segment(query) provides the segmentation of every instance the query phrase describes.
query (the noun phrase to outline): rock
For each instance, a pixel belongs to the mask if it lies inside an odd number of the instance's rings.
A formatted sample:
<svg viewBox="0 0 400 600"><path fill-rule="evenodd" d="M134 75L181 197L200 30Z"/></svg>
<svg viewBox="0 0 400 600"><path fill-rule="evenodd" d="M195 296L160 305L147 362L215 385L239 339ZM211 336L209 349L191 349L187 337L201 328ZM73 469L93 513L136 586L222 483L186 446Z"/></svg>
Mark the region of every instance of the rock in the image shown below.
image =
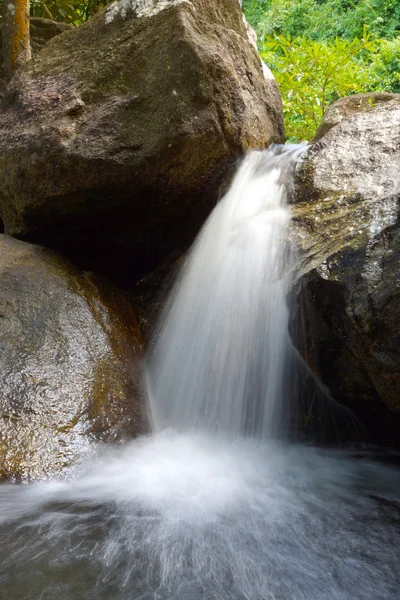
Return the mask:
<svg viewBox="0 0 400 600"><path fill-rule="evenodd" d="M400 421L400 240L399 217L400 185L400 95L393 95L365 111L362 97L357 98L361 109L357 112L351 103L348 111L309 150L299 173L297 204L293 208L294 230L299 241L301 261L299 271L299 280L294 293L294 311L291 324L292 336L302 355L340 402L350 406L369 428L374 440L398 444Z"/></svg>
<svg viewBox="0 0 400 600"><path fill-rule="evenodd" d="M374 93L358 94L345 97L338 100L327 109L325 113L321 124L317 132L312 141L315 142L322 138L330 129L353 114L363 111L368 111L374 108L378 105L392 100L396 100L399 96L398 94L383 92L372 92Z"/></svg>
<svg viewBox="0 0 400 600"><path fill-rule="evenodd" d="M0 234L0 478L31 479L62 474L94 450L97 441L114 442L136 435L142 430L140 403L139 364L141 342L135 315L130 305L120 293L68 264L64 259L48 250Z"/></svg>
<svg viewBox="0 0 400 600"><path fill-rule="evenodd" d="M293 218L301 250L301 260L300 275L318 266L336 252L348 247L355 249L365 247L371 238L393 224L397 218L400 183L398 166L400 137L400 94L396 94L392 100L351 115L328 131L324 137L309 147L297 176L297 188Z"/></svg>
<svg viewBox="0 0 400 600"><path fill-rule="evenodd" d="M55 22L55 21L49 19L33 17L30 20L31 48L34 56L41 50L42 50L45 44L53 38L66 31L71 30L71 26L66 23Z"/></svg>
<svg viewBox="0 0 400 600"><path fill-rule="evenodd" d="M68 24L55 22L49 19L37 18L30 18L30 25L31 47L33 57L37 54L50 39L71 28ZM2 31L1 18L0 21L0 99L1 99L6 84L4 80L4 76L2 62Z"/></svg>
<svg viewBox="0 0 400 600"><path fill-rule="evenodd" d="M231 0L131 0L110 5L82 26L66 32L49 42L34 60L19 71L9 87L0 112L0 214L8 234L64 251L85 268L99 269L120 284L152 270L177 248L186 249L218 198L219 190L237 160L245 150L284 140L281 100L276 83L266 71L251 40L238 3Z"/></svg>

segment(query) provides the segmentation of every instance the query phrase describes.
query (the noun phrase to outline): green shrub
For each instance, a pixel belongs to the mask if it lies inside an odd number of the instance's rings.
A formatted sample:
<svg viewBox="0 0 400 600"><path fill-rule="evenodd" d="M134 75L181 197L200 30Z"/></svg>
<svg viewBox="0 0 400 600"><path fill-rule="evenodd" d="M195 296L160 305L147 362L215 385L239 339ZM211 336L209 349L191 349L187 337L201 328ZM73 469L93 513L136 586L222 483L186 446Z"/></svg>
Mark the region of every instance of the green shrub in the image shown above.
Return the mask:
<svg viewBox="0 0 400 600"><path fill-rule="evenodd" d="M259 42L262 47L264 35L281 34L293 37L303 37L315 40L324 41L339 37L351 40L362 35L365 26L374 38L392 39L400 34L400 0L244 0L243 7L248 20L257 31Z"/></svg>
<svg viewBox="0 0 400 600"><path fill-rule="evenodd" d="M350 41L337 38L330 42L320 42L307 39L303 37L292 39L288 36L279 35L265 37L262 57L272 70L282 93L287 138L291 141L309 140L314 134L321 121L326 108L339 97L367 91L369 87L369 67L367 62L374 58L378 43L371 41L367 34L361 39L356 38Z"/></svg>
<svg viewBox="0 0 400 600"><path fill-rule="evenodd" d="M384 40L380 40L379 46L379 50L375 55L369 70L369 82L368 89L372 91L379 90L395 92L400 94L400 37L390 41Z"/></svg>
<svg viewBox="0 0 400 600"><path fill-rule="evenodd" d="M271 68L276 78L282 94L287 137L290 141L309 139L313 136L324 114L326 107L340 97L352 94L373 91L400 92L400 0L244 0L243 5L246 16L258 33L259 48L264 60Z"/></svg>

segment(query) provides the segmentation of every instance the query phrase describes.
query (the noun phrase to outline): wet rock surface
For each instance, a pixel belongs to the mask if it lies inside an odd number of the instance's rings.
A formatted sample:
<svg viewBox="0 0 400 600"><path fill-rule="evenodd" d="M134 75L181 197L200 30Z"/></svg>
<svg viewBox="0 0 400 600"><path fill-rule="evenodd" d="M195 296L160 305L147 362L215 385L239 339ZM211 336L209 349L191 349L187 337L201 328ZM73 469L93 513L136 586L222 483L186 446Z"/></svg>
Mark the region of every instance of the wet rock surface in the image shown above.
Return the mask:
<svg viewBox="0 0 400 600"><path fill-rule="evenodd" d="M122 0L109 6L86 23L50 41L33 61L20 70L9 86L0 111L0 215L8 234L66 252L72 259L85 267L99 270L115 281L124 284L155 268L175 249L187 247L217 200L221 186L245 150L284 140L281 100L275 80L263 66L238 4L229 0L186 0L158 2Z"/></svg>
<svg viewBox="0 0 400 600"><path fill-rule="evenodd" d="M293 210L294 226L301 253L298 283L294 293L294 311L291 324L292 336L302 355L339 401L350 406L368 427L374 440L399 445L400 409L400 241L399 218L400 184L400 95L366 109L361 106L359 113L352 111L334 126L316 143L310 147L299 173L299 193Z"/></svg>
<svg viewBox="0 0 400 600"><path fill-rule="evenodd" d="M115 442L135 435L143 429L140 404L139 362L141 351L141 340L135 315L130 305L118 291L69 265L64 259L46 249L21 242L0 234L0 478L32 479L64 473L92 451L98 441Z"/></svg>

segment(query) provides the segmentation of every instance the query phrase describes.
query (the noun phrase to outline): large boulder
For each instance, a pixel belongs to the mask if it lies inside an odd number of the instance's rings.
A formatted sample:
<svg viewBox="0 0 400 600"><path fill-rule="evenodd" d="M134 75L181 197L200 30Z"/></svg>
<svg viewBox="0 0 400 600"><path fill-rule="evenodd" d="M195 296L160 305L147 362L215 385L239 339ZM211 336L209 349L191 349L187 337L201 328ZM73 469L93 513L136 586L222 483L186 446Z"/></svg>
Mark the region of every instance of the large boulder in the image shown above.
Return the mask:
<svg viewBox="0 0 400 600"><path fill-rule="evenodd" d="M237 1L228 0L121 0L110 5L85 24L51 40L33 61L20 69L9 87L0 112L0 213L6 233L62 250L84 266L101 270L118 282L154 268L172 251L188 245L217 199L221 184L238 158L245 150L284 141L284 134L280 95L275 81L260 59Z"/></svg>
<svg viewBox="0 0 400 600"><path fill-rule="evenodd" d="M69 24L55 22L49 19L39 18L30 18L30 25L31 47L33 57L37 54L49 40L70 28ZM2 29L1 18L0 20L0 99L4 91L5 85L4 76L2 54Z"/></svg>
<svg viewBox="0 0 400 600"><path fill-rule="evenodd" d="M139 364L141 343L135 314L125 298L113 288L76 269L51 251L0 234L0 478L30 479L63 473L92 451L98 441L113 442L137 435L143 428L140 404L140 381Z"/></svg>
<svg viewBox="0 0 400 600"><path fill-rule="evenodd" d="M399 210L400 194L400 95L388 95L377 102L362 98L343 100L328 113L329 128L324 122L325 135L318 135L319 141L310 147L299 172L297 205L293 207L294 226L299 243L301 260L298 283L294 295L294 310L291 324L292 336L302 355L339 401L351 407L367 425L376 440L400 444L400 236ZM332 123L334 114L342 116ZM355 110L355 102L359 103L359 110Z"/></svg>

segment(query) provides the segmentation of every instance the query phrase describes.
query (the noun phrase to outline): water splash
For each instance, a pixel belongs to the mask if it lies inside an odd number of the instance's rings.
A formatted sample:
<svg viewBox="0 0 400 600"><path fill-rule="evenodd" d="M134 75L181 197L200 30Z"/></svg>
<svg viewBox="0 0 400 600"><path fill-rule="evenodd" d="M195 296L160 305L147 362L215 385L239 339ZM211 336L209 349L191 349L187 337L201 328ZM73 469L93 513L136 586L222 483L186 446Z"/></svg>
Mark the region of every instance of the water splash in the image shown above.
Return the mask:
<svg viewBox="0 0 400 600"><path fill-rule="evenodd" d="M147 382L152 417L156 429L171 426L182 429L195 428L215 429L237 434L259 435L266 437L282 433L284 422L282 411L283 397L287 392L285 365L290 347L287 329L288 311L286 298L290 281L290 250L287 245L287 227L290 216L287 199L292 181L291 177L304 146L274 146L267 151L248 154L238 171L228 192L215 208L195 243L165 310L157 337L148 361Z"/></svg>
<svg viewBox="0 0 400 600"><path fill-rule="evenodd" d="M260 439L283 431L291 385L301 389L300 376L288 377L287 365L293 358L288 337L286 295L290 284L291 252L286 243L290 182L301 148L275 149L250 154L244 161L229 193L214 210L190 255L164 315L156 342L149 359L148 380L154 421L159 429L168 424L186 431L165 430L107 451L71 481L41 482L30 486L0 485L0 588L6 600L93 600L340 600L371 600L392 600L399 597L400 579L396 542L400 534L400 470L361 456Z"/></svg>
<svg viewBox="0 0 400 600"><path fill-rule="evenodd" d="M69 482L43 482L30 486L0 485L0 580L2 593L7 600L70 600L99 598L103 600L314 600L371 600L390 600L398 598L400 579L396 541L400 533L399 491L400 471L372 461L370 457L246 439L227 440L221 435L164 431L107 453L80 478Z"/></svg>

